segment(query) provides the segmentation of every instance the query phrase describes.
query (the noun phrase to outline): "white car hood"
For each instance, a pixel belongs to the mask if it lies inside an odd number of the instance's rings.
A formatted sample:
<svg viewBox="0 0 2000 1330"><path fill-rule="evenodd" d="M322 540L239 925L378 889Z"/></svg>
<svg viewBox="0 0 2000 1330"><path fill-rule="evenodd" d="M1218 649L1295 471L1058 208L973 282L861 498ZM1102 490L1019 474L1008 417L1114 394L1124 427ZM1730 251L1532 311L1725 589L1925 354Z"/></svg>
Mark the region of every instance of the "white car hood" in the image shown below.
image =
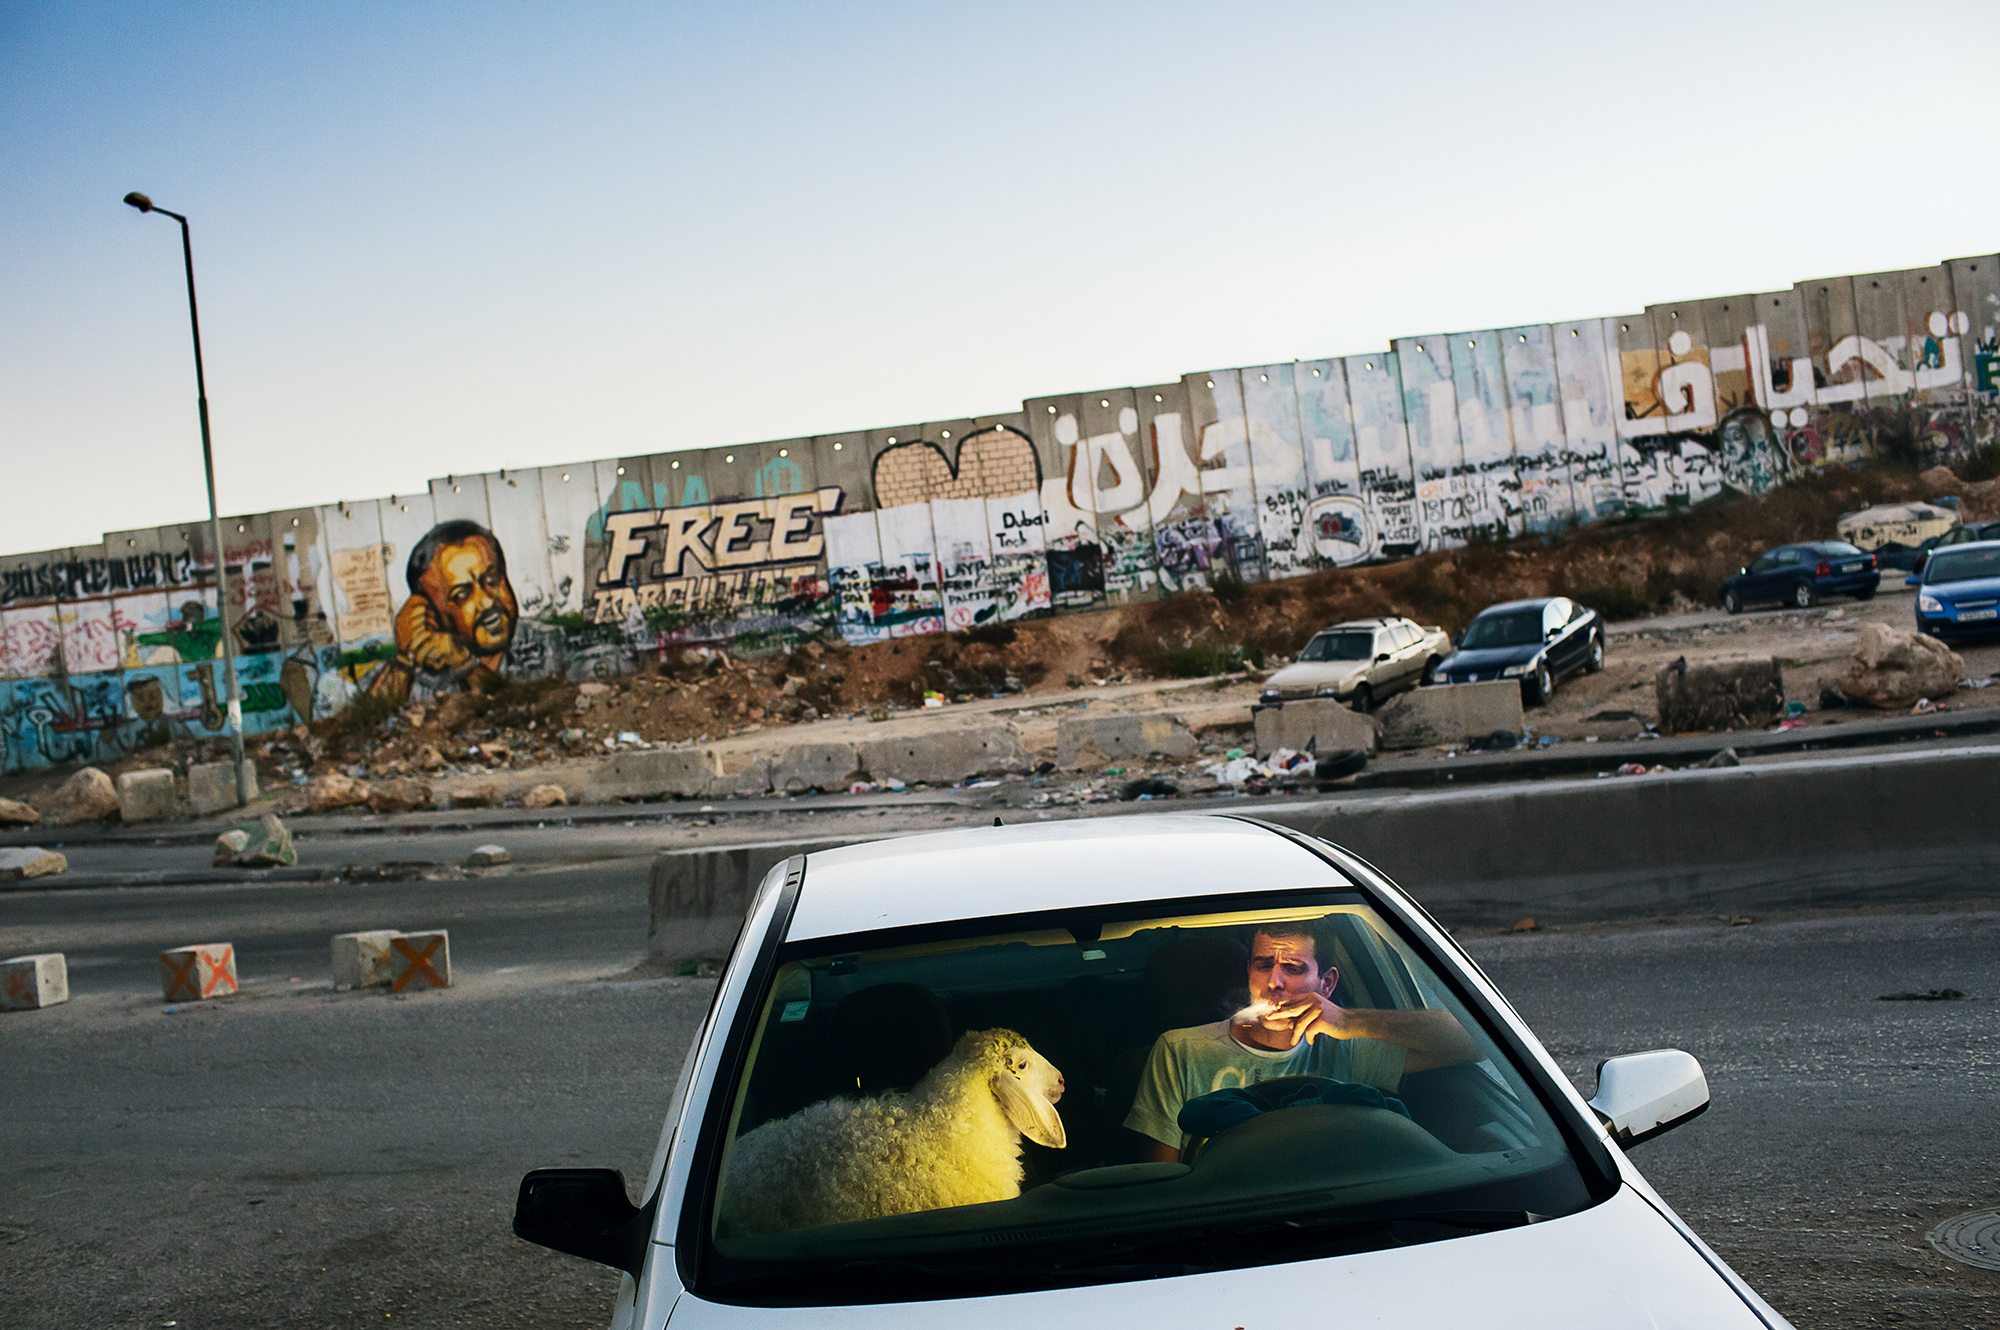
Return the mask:
<svg viewBox="0 0 2000 1330"><path fill-rule="evenodd" d="M1342 661L1295 663L1279 670L1268 678L1262 686L1265 689L1310 689L1327 686L1334 686L1344 691L1363 677L1369 662Z"/></svg>
<svg viewBox="0 0 2000 1330"><path fill-rule="evenodd" d="M954 1330L1047 1330L1141 1324L1151 1330L1213 1330L1292 1319L1303 1309L1302 1323L1409 1330L1749 1330L1765 1324L1691 1243L1634 1189L1626 1186L1607 1202L1582 1213L1513 1229L1366 1254L1189 1276L962 1300L803 1308L750 1308L712 1304L682 1293L668 1318L671 1330L750 1326L876 1327L949 1325Z"/></svg>

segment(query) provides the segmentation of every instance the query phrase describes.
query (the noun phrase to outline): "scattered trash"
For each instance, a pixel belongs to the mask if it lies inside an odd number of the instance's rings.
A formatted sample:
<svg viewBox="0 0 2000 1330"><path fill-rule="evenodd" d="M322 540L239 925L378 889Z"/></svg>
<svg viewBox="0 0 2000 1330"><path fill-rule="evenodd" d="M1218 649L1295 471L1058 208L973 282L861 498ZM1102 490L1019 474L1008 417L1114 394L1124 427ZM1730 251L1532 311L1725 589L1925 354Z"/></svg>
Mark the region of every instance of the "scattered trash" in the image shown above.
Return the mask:
<svg viewBox="0 0 2000 1330"><path fill-rule="evenodd" d="M1877 1000L1890 1001L1946 1001L1963 999L1966 995L1960 991L1949 987L1918 992L1913 991L1879 996Z"/></svg>
<svg viewBox="0 0 2000 1330"><path fill-rule="evenodd" d="M1051 761L1043 761L1036 764L1033 775L1044 776L1049 774L1055 770L1055 763Z"/></svg>
<svg viewBox="0 0 2000 1330"><path fill-rule="evenodd" d="M1803 716L1809 710L1804 702L1791 701L1786 703L1784 713L1785 717L1789 718Z"/></svg>
<svg viewBox="0 0 2000 1330"><path fill-rule="evenodd" d="M1960 680L1960 687L1977 690L1993 686L1994 678L1975 679L1965 678Z"/></svg>
<svg viewBox="0 0 2000 1330"><path fill-rule="evenodd" d="M1471 739L1466 746L1469 751L1500 751L1511 750L1520 744L1522 735L1506 730L1494 730L1488 734Z"/></svg>
<svg viewBox="0 0 2000 1330"><path fill-rule="evenodd" d="M944 707L945 701L943 694L933 691L926 691L923 695L923 708L928 709L940 709Z"/></svg>
<svg viewBox="0 0 2000 1330"><path fill-rule="evenodd" d="M644 745L645 741L639 733L634 731L621 731L617 736L617 743L636 745Z"/></svg>
<svg viewBox="0 0 2000 1330"><path fill-rule="evenodd" d="M963 787L967 789L980 789L996 787L1002 783L999 779L989 779L968 781Z"/></svg>
<svg viewBox="0 0 2000 1330"><path fill-rule="evenodd" d="M1510 932L1519 933L1541 931L1540 926L1535 918L1528 917L1519 920L1511 926Z"/></svg>
<svg viewBox="0 0 2000 1330"><path fill-rule="evenodd" d="M1537 745L1541 747L1547 747L1561 744L1563 741L1560 736L1548 735L1541 735L1537 740Z"/></svg>
<svg viewBox="0 0 2000 1330"><path fill-rule="evenodd" d="M1919 698L1911 709L1910 714L1915 715L1923 715L1935 712L1939 709L1938 704L1929 698Z"/></svg>
<svg viewBox="0 0 2000 1330"><path fill-rule="evenodd" d="M1126 801L1158 799L1177 796L1180 792L1179 787L1171 782L1156 778L1145 778L1126 783L1121 792L1121 798Z"/></svg>
<svg viewBox="0 0 2000 1330"><path fill-rule="evenodd" d="M1647 767L1642 764L1634 763L1626 763L1617 768L1615 774L1620 776L1633 775L1642 775L1647 773Z"/></svg>
<svg viewBox="0 0 2000 1330"><path fill-rule="evenodd" d="M1739 926L1747 926L1756 923L1755 917L1747 915L1734 915L1729 918L1728 923L1731 927Z"/></svg>
<svg viewBox="0 0 2000 1330"><path fill-rule="evenodd" d="M1105 769L1102 774L1108 777L1117 776L1125 774L1127 768L1121 767L1111 767Z"/></svg>
<svg viewBox="0 0 2000 1330"><path fill-rule="evenodd" d="M848 792L856 795L869 793L874 791L876 787L873 783L866 781L855 781L850 786Z"/></svg>
<svg viewBox="0 0 2000 1330"><path fill-rule="evenodd" d="M895 778L890 778L880 783L881 787L891 792L901 792L908 788L905 782Z"/></svg>
<svg viewBox="0 0 2000 1330"><path fill-rule="evenodd" d="M1234 762L1245 757L1245 751L1241 748L1232 747L1225 752L1224 756L1226 761Z"/></svg>
<svg viewBox="0 0 2000 1330"><path fill-rule="evenodd" d="M1711 769L1735 767L1742 765L1740 759L1733 747L1723 749L1710 757L1702 766Z"/></svg>

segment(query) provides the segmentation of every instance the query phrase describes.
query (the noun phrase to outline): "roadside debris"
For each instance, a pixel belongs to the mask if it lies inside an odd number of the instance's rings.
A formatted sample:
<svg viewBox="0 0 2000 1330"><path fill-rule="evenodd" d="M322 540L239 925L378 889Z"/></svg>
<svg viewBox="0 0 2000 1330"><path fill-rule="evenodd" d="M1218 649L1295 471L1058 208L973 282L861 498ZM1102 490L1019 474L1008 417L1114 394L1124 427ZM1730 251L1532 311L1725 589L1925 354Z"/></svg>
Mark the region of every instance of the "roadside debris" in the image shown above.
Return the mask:
<svg viewBox="0 0 2000 1330"><path fill-rule="evenodd" d="M106 773L94 767L84 767L72 774L49 796L48 811L55 824L67 825L110 818L120 812L120 805L114 783Z"/></svg>
<svg viewBox="0 0 2000 1330"><path fill-rule="evenodd" d="M1924 699L1934 700L1951 694L1966 673L1963 658L1935 639L1880 623L1864 624L1857 637L1850 666L1837 685L1842 695L1879 709L1901 709Z"/></svg>
<svg viewBox="0 0 2000 1330"><path fill-rule="evenodd" d="M476 847L466 859L466 866L476 868L497 866L510 862L511 856L505 848L495 843Z"/></svg>
<svg viewBox="0 0 2000 1330"><path fill-rule="evenodd" d="M42 813L27 804L0 797L0 825L34 825L40 821Z"/></svg>
<svg viewBox="0 0 2000 1330"><path fill-rule="evenodd" d="M67 859L63 854L33 846L0 848L0 881L18 881L61 873L67 870Z"/></svg>
<svg viewBox="0 0 2000 1330"><path fill-rule="evenodd" d="M1877 996L1877 1000L1888 1001L1951 1001L1964 999L1967 994L1952 988L1940 988L1921 991L1911 991Z"/></svg>
<svg viewBox="0 0 2000 1330"><path fill-rule="evenodd" d="M297 865L297 855L290 832L276 815L266 813L258 824L247 824L222 833L216 838L213 863L218 867L260 868Z"/></svg>

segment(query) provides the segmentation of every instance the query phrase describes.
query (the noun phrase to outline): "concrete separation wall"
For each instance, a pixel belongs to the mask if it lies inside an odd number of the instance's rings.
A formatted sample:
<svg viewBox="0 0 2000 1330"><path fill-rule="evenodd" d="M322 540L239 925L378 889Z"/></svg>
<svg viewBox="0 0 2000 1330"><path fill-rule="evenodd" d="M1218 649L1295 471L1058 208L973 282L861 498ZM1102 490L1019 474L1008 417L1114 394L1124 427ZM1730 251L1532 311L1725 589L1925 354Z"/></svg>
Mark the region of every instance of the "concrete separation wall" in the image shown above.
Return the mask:
<svg viewBox="0 0 2000 1330"><path fill-rule="evenodd" d="M1404 749L1457 743L1498 731L1521 732L1524 718L1520 684L1514 680L1422 687L1395 697L1380 712L1383 748Z"/></svg>
<svg viewBox="0 0 2000 1330"><path fill-rule="evenodd" d="M1528 915L1549 923L1799 908L1930 902L1992 896L2000 876L2000 830L1991 817L1992 791L2000 786L2000 746L1887 756L1877 754L1638 777L1261 805L1246 799L1235 811L1324 838L1371 861L1450 926L1508 924ZM720 960L730 948L750 894L769 868L791 856L876 838L851 837L664 852L653 863L650 891L649 953L657 964Z"/></svg>

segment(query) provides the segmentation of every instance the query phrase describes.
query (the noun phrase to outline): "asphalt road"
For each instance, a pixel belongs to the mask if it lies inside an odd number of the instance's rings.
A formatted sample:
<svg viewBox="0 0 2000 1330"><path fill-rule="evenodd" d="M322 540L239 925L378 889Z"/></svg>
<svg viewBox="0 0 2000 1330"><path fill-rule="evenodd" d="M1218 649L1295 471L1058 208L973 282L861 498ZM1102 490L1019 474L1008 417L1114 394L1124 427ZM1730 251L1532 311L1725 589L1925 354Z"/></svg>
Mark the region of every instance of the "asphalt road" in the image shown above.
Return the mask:
<svg viewBox="0 0 2000 1330"><path fill-rule="evenodd" d="M8 1327L494 1326L604 1326L617 1281L608 1271L516 1241L507 1228L519 1174L538 1164L595 1163L623 1167L635 1187L649 1166L669 1081L713 988L701 979L620 979L644 949L644 861L634 858L470 881L35 892L0 897L0 955L53 946L70 953L76 997L66 1006L0 1018L8 1110L0 1191L0 1300ZM1956 1265L1929 1249L1923 1233L1954 1214L2000 1204L2000 912L1765 921L1742 927L1610 928L1470 938L1469 946L1586 1091L1599 1057L1653 1046L1683 1046L1704 1060L1715 1096L1712 1112L1636 1155L1651 1179L1718 1249L1800 1326L1989 1326L2000 1322L2000 1274ZM406 996L332 993L326 984L325 937L351 927L451 927L456 988ZM162 944L217 938L235 941L244 960L244 995L162 1014L152 957ZM1881 1002L1882 993L1961 989L1960 1002Z"/></svg>

